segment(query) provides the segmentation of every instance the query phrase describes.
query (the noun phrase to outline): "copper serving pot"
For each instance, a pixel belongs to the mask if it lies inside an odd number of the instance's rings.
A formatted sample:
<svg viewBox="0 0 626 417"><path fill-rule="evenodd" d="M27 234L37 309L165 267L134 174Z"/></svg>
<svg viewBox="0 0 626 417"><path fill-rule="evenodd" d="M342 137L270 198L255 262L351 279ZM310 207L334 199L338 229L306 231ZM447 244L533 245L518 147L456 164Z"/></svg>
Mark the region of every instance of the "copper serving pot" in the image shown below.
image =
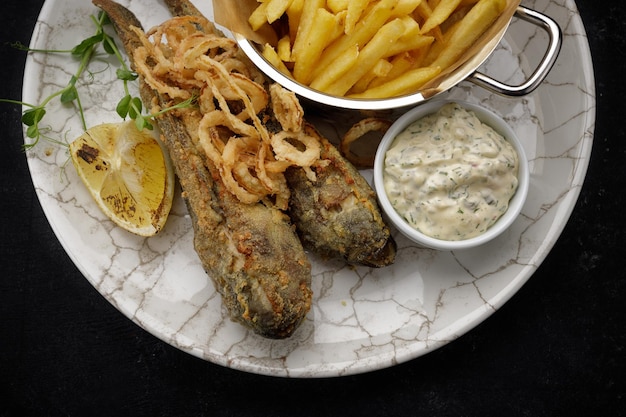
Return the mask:
<svg viewBox="0 0 626 417"><path fill-rule="evenodd" d="M258 68L273 80L311 102L343 109L366 110L385 110L417 105L446 91L465 80L472 82L496 93L501 95L514 97L528 94L538 87L549 73L556 60L562 44L562 35L560 27L554 20L543 14L522 6L517 6L514 16L543 28L547 33L549 37L548 47L542 59L532 74L521 85L508 85L477 71L478 67L490 56L500 42L506 31L511 20L494 36L485 43L480 52L471 57L460 66L447 74L438 84L435 88L428 88L406 95L381 99L359 99L335 96L318 91L300 83L280 72L262 56L256 44L239 34L234 35L241 49Z"/></svg>

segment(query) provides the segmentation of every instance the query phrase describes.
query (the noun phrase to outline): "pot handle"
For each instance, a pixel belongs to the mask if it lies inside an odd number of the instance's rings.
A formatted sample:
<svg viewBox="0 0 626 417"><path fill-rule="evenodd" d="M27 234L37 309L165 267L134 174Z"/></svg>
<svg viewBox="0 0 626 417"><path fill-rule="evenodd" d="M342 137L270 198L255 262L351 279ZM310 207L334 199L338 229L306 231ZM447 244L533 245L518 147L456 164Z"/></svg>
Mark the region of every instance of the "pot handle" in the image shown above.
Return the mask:
<svg viewBox="0 0 626 417"><path fill-rule="evenodd" d="M514 86L509 85L496 80L480 72L476 72L471 75L468 80L498 94L508 96L522 96L530 93L536 89L543 81L548 74L555 62L559 53L562 42L562 34L559 25L551 18L543 14L522 6L518 6L515 13L516 17L541 27L548 33L549 39L548 48L541 61L533 73L523 84Z"/></svg>

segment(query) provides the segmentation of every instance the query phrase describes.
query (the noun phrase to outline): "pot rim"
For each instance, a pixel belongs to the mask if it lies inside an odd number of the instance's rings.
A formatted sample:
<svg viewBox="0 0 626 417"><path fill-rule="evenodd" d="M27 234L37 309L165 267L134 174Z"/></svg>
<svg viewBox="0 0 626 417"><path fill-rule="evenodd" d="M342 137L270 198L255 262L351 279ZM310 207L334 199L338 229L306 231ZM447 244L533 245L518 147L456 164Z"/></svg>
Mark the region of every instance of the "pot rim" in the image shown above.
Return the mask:
<svg viewBox="0 0 626 417"><path fill-rule="evenodd" d="M257 67L270 78L284 87L309 100L317 103L339 108L358 110L385 110L413 106L426 101L450 89L465 79L501 95L514 97L528 94L538 87L549 73L557 58L562 42L562 33L560 28L554 20L546 15L520 5L516 10L514 16L541 27L548 33L549 41L546 53L531 76L523 84L512 86L498 81L484 74L477 72L477 68L491 55L501 40L509 26L512 18L484 48L488 53L476 55L457 68L450 72L437 88L424 89L410 94L382 99L361 99L335 96L318 91L298 82L282 73L264 58L252 41L237 33L233 34L240 48Z"/></svg>

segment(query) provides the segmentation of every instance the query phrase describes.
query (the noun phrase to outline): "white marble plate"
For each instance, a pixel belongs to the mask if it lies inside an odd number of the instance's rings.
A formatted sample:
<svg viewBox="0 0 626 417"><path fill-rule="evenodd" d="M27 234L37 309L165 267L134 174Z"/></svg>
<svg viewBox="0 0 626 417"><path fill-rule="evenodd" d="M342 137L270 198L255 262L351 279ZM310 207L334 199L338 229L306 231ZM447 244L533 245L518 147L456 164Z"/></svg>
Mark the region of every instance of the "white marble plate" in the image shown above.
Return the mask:
<svg viewBox="0 0 626 417"><path fill-rule="evenodd" d="M191 222L181 198L177 198L164 231L158 237L140 238L119 229L100 212L74 171L65 148L45 142L27 153L36 192L52 227L69 256L92 285L118 309L143 328L175 347L217 364L259 374L299 377L338 376L380 369L421 356L459 337L495 312L526 282L556 242L575 204L589 163L595 119L595 104L593 70L585 33L573 0L529 0L522 4L557 19L564 32L563 47L555 66L545 82L533 95L517 99L492 96L483 89L464 82L444 96L478 102L504 116L522 138L531 166L531 184L527 204L510 230L493 242L478 249L451 253L420 249L398 236L399 249L396 264L385 269L351 268L340 262L323 262L312 255L314 304L305 322L290 339L278 341L260 338L227 319L219 297L193 250ZM32 47L47 49L68 49L95 30L88 16L98 11L86 0L47 0L33 33ZM546 38L542 30L518 20L509 29L501 45L482 69L502 81L522 81L522 69L532 68L545 50ZM114 110L122 89L109 62L101 58L91 66L94 74L79 83L88 126L118 120ZM23 100L38 104L44 96L66 84L78 64L71 57L55 54L30 54L24 76ZM54 137L72 140L82 132L75 110L54 102L49 105L45 121ZM152 0L126 0L121 2L135 12L147 28L169 18L165 6ZM195 1L210 16L210 1Z"/></svg>

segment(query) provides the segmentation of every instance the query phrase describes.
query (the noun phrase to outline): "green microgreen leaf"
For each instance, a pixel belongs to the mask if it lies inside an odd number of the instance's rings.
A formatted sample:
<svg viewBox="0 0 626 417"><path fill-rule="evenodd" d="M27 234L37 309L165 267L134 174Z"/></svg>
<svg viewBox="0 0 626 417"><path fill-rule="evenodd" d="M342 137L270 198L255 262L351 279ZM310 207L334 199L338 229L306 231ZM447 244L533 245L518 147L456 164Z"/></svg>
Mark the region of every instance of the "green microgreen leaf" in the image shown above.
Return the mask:
<svg viewBox="0 0 626 417"><path fill-rule="evenodd" d="M143 107L141 99L138 97L133 97L130 103L129 114L130 119L135 119L139 116L141 116L142 108Z"/></svg>
<svg viewBox="0 0 626 417"><path fill-rule="evenodd" d="M35 107L37 108L28 109L23 112L22 117L22 123L27 126L35 126L42 120L46 113L46 109L39 107Z"/></svg>
<svg viewBox="0 0 626 417"><path fill-rule="evenodd" d="M78 56L82 56L86 53L90 52L98 43L102 42L103 36L102 32L92 36L82 41L72 49L72 55Z"/></svg>
<svg viewBox="0 0 626 417"><path fill-rule="evenodd" d="M126 68L120 68L116 70L117 79L125 81L133 81L137 79L138 78L138 74Z"/></svg>
<svg viewBox="0 0 626 417"><path fill-rule="evenodd" d="M24 145L23 149L29 149L33 147L43 138L51 142L67 146L67 140L59 140L46 136L46 132L51 129L41 127L41 123L46 114L46 107L51 100L58 97L61 103L67 105L71 104L76 107L84 130L87 130L84 112L77 86L79 80L86 71L93 77L93 73L88 70L89 65L95 52L100 45L105 52L116 57L120 65L116 72L117 78L123 82L124 95L115 108L117 113L122 119L128 117L134 120L138 130L146 129L153 130L151 120L168 111L190 106L195 103L196 96L168 108L161 109L158 113L145 115L142 114L143 106L141 99L130 94L129 83L137 80L138 74L128 67L120 51L114 38L105 32L104 27L111 24L109 17L101 10L96 17L92 15L90 17L96 28L94 35L88 37L69 50L50 50L32 49L19 42L12 43L13 47L23 51L49 53L65 53L70 54L80 60L78 67L65 87L52 93L37 104L31 104L16 100L0 99L0 101L28 107L22 114L21 122L27 127L26 136L34 140Z"/></svg>
<svg viewBox="0 0 626 417"><path fill-rule="evenodd" d="M142 115L141 114L136 117L135 122L136 128L140 131L144 129L153 130L153 126L149 121L149 120Z"/></svg>
<svg viewBox="0 0 626 417"><path fill-rule="evenodd" d="M39 135L39 129L37 124L29 126L28 125L27 132L27 136L30 138L38 139Z"/></svg>
<svg viewBox="0 0 626 417"><path fill-rule="evenodd" d="M116 111L119 116L124 119L128 115L129 111L130 104L132 97L128 94L123 97L118 103L116 107Z"/></svg>
<svg viewBox="0 0 626 417"><path fill-rule="evenodd" d="M119 58L120 58L119 54L119 50L116 44L114 39L106 34L103 34L103 47L107 53L111 55L115 55ZM124 62L122 61L120 60L120 62Z"/></svg>
<svg viewBox="0 0 626 417"><path fill-rule="evenodd" d="M73 101L78 99L78 91L75 85L77 80L76 76L72 76L70 81L66 87L62 90L60 99L62 103L67 104Z"/></svg>

